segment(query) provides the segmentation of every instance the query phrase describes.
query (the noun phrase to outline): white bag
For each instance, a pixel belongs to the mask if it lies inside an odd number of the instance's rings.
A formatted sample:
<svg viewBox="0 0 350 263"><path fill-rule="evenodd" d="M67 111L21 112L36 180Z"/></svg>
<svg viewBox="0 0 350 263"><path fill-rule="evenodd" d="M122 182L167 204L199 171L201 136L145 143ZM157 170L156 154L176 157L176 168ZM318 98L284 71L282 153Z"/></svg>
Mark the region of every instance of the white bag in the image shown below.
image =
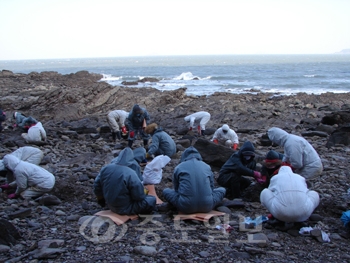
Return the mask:
<svg viewBox="0 0 350 263"><path fill-rule="evenodd" d="M143 183L144 185L151 184L159 184L162 178L162 168L166 166L169 162L172 159L167 156L163 155L158 155L160 156L155 157L151 162L146 165L143 174Z"/></svg>

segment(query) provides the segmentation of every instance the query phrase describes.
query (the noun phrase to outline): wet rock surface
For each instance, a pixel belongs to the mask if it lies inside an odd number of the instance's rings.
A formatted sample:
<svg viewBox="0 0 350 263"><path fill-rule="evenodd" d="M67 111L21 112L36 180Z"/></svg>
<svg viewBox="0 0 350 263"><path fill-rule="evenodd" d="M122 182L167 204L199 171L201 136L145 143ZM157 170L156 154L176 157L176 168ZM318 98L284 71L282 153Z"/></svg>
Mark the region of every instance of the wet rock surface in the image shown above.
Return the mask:
<svg viewBox="0 0 350 263"><path fill-rule="evenodd" d="M338 94L328 93L320 95L298 94L294 96L274 96L270 94L240 94L216 93L211 96L186 96L184 88L173 91L160 91L150 88L115 87L99 81L102 76L82 71L74 74L62 75L55 72L16 74L3 70L0 74L1 107L7 114L7 120L1 125L5 128L0 134L0 157L28 144L21 138L21 131L13 128L12 112L18 111L34 117L43 123L48 139L45 144L37 145L44 153L44 159L40 165L54 174L56 178L55 188L48 194L36 200L8 199L6 193L0 193L0 222L7 235L1 235L0 261L17 262L236 262L345 262L349 260L349 234L340 220L342 213L349 209L350 197L346 194L350 185L348 133L348 113L350 102L350 94ZM221 206L226 216L213 217L206 223L194 220L176 222L172 219L178 212L171 210L154 212L119 226L109 220L92 215L103 209L96 202L92 189L94 179L102 167L113 159L127 144L126 139L113 143L106 119L108 112L115 109L130 110L135 103L147 108L152 121L163 127L176 141L178 152L164 169L162 182L155 187L158 195L162 200L162 189L172 186L172 173L186 147L193 145L199 149L205 161L211 165L216 178L221 165L234 151L210 143L211 135L198 138L195 132L188 134L183 117L193 112L203 110L211 113L211 119L207 126L208 131L213 131L226 123L237 132L241 144L248 139L254 143L259 161L271 149L283 152L282 148L271 146L264 136L268 128L275 126L298 135L303 135L314 147L322 159L324 170L320 179L314 182L312 188L320 194L320 204L306 225L317 226L330 236L331 242L321 242L313 236L302 236L298 232L303 225L297 224L288 229L266 222L258 226L247 226L242 221L246 217L254 218L269 213L260 203L256 188L252 185L244 195L243 205ZM234 228L229 232L223 232L215 227L225 222ZM137 140L132 147L142 147L142 140ZM5 174L1 174L0 183L5 182Z"/></svg>

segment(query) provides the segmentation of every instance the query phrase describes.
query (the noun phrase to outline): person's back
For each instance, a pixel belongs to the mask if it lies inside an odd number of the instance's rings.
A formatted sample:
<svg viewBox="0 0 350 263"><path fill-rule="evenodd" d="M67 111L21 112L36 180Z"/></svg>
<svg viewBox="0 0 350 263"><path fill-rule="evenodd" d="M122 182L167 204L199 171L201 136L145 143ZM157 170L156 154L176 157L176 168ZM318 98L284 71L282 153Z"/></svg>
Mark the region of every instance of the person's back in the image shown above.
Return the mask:
<svg viewBox="0 0 350 263"><path fill-rule="evenodd" d="M29 128L27 133L22 134L22 137L28 142L39 142L46 141L47 135L46 137L46 132L41 122L37 122L37 123Z"/></svg>
<svg viewBox="0 0 350 263"><path fill-rule="evenodd" d="M129 148L125 148L120 154L120 159L102 168L94 183L94 192L98 197L103 196L110 210L116 213L124 215L129 215L141 213L149 213L155 208L156 202L156 198L153 196L149 196L145 194L143 185L135 171L128 166L134 165L134 158L132 150Z"/></svg>
<svg viewBox="0 0 350 263"><path fill-rule="evenodd" d="M213 174L209 165L203 162L199 152L192 146L185 150L181 157L180 164L175 168L173 176L173 182L174 190L168 188L163 191L164 198L181 212L187 214L201 212L205 213L211 211L223 198L225 194L225 188L220 188L214 189L214 183Z"/></svg>
<svg viewBox="0 0 350 263"><path fill-rule="evenodd" d="M160 127L158 128L157 124L153 123L152 123L145 128L145 133L150 134L152 137L152 142L148 149L148 154L157 156L158 155L167 155L168 157L172 157L176 152L176 145L173 139Z"/></svg>
<svg viewBox="0 0 350 263"><path fill-rule="evenodd" d="M323 169L322 162L318 154L311 144L307 140L302 137L289 133L277 127L273 127L268 130L268 136L271 141L276 144L284 147L284 156L283 161L288 163L292 166L296 173L306 178L307 179L311 179L318 176L322 173Z"/></svg>
<svg viewBox="0 0 350 263"><path fill-rule="evenodd" d="M317 192L308 190L305 179L301 176L292 172L291 168L288 166L281 166L277 175L273 176L271 179L269 187L261 192L260 198L261 202L276 219L286 222L302 222L309 218L319 203L319 196Z"/></svg>

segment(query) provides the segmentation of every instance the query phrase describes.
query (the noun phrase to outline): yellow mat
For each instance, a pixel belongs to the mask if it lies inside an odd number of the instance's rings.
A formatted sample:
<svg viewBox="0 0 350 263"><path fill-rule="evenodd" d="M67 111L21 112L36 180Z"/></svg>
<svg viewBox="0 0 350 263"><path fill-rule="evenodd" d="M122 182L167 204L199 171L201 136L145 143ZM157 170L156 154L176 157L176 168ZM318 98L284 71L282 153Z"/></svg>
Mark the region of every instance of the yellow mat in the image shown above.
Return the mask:
<svg viewBox="0 0 350 263"><path fill-rule="evenodd" d="M120 215L115 213L110 210L105 210L95 213L95 215L106 217L110 218L110 219L118 225L122 225L123 224L129 220L133 220L138 218L138 215Z"/></svg>
<svg viewBox="0 0 350 263"><path fill-rule="evenodd" d="M194 220L203 221L207 221L212 217L216 216L220 216L225 215L225 213L213 210L207 213L202 213L186 214L179 212L179 214L174 217L174 220Z"/></svg>

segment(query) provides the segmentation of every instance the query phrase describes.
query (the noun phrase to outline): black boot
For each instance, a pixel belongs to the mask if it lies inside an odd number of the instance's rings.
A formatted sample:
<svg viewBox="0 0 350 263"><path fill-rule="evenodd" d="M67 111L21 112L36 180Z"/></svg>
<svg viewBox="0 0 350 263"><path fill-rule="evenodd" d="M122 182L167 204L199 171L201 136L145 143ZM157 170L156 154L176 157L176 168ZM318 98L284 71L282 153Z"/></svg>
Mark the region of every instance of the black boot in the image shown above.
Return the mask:
<svg viewBox="0 0 350 263"><path fill-rule="evenodd" d="M120 141L121 137L121 132L119 131L116 132L116 136Z"/></svg>
<svg viewBox="0 0 350 263"><path fill-rule="evenodd" d="M131 148L133 144L133 140L128 140L128 147Z"/></svg>
<svg viewBox="0 0 350 263"><path fill-rule="evenodd" d="M114 142L116 140L116 136L117 136L115 132L112 132L112 138Z"/></svg>
<svg viewBox="0 0 350 263"><path fill-rule="evenodd" d="M205 136L205 130L201 130L201 136Z"/></svg>
<svg viewBox="0 0 350 263"><path fill-rule="evenodd" d="M143 140L144 148L146 148L148 144L148 140Z"/></svg>

